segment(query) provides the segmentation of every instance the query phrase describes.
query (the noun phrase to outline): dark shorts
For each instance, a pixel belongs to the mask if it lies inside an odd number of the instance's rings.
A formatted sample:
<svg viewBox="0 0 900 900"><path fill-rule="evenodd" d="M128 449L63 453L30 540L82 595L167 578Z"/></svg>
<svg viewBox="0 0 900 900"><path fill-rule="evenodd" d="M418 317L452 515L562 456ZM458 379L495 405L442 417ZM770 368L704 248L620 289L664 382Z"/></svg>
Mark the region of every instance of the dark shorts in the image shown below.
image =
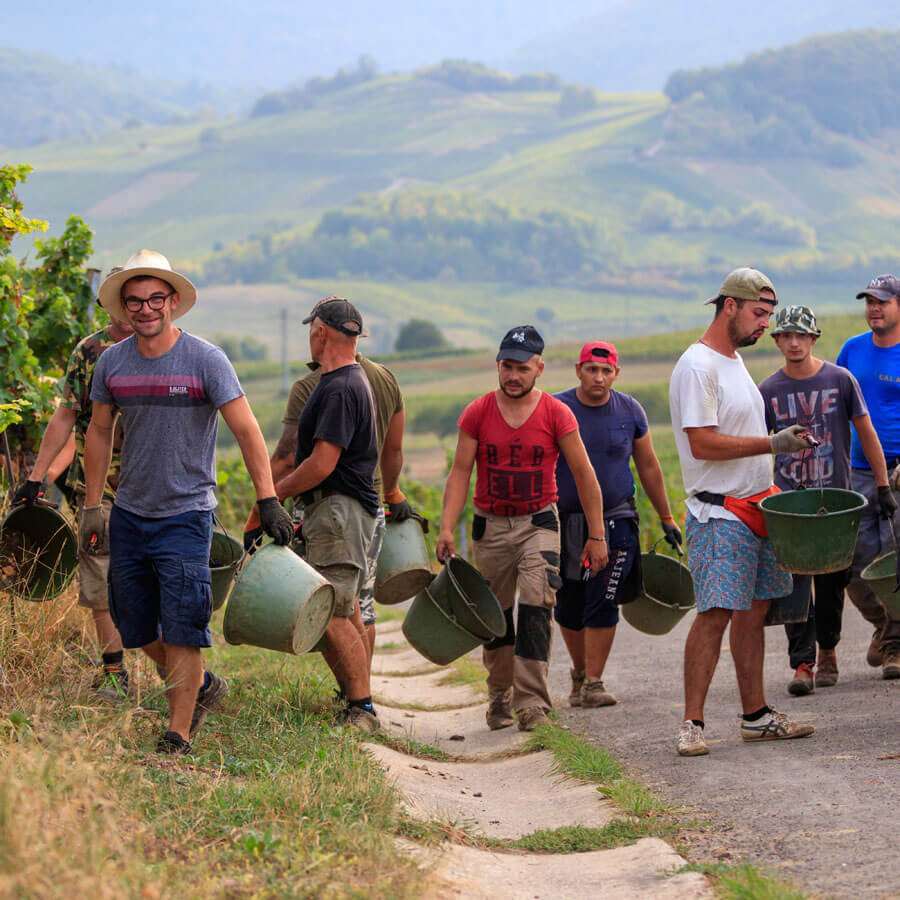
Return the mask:
<svg viewBox="0 0 900 900"><path fill-rule="evenodd" d="M109 609L126 648L142 647L160 638L165 643L179 646L210 647L212 643L209 625L212 609L209 557L212 534L212 511L191 511L170 517L150 518L133 514L114 505L109 520Z"/></svg>
<svg viewBox="0 0 900 900"><path fill-rule="evenodd" d="M636 579L632 577L640 551L639 534L636 521L632 519L617 519L607 522L607 537L609 544L609 562L605 569L585 582L564 579L562 588L558 591L554 617L562 627L578 631L585 627L596 628L614 627L619 621L618 605L633 600L637 589Z"/></svg>

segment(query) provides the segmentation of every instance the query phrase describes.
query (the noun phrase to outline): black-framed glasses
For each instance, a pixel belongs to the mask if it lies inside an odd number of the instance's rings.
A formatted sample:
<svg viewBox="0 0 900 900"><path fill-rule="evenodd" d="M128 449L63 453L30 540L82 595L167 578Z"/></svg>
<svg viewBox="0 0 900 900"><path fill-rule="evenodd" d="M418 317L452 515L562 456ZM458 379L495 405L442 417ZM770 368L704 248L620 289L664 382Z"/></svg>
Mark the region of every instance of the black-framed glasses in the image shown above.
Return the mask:
<svg viewBox="0 0 900 900"><path fill-rule="evenodd" d="M173 290L166 294L160 293L155 293L147 298L142 298L134 296L129 296L123 299L123 304L128 311L135 313L140 312L145 302L151 310L158 311L164 307L166 300L176 292Z"/></svg>

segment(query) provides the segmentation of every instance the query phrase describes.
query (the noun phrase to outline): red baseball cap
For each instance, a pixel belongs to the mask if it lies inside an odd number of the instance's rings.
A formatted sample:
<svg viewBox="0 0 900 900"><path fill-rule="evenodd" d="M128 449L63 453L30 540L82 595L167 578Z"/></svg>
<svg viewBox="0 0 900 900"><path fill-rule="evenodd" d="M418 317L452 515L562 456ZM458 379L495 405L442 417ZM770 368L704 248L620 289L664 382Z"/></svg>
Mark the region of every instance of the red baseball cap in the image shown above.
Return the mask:
<svg viewBox="0 0 900 900"><path fill-rule="evenodd" d="M583 364L589 362L606 362L615 367L618 367L618 353L616 347L611 343L600 341L594 341L584 344L580 352L579 360L579 364Z"/></svg>

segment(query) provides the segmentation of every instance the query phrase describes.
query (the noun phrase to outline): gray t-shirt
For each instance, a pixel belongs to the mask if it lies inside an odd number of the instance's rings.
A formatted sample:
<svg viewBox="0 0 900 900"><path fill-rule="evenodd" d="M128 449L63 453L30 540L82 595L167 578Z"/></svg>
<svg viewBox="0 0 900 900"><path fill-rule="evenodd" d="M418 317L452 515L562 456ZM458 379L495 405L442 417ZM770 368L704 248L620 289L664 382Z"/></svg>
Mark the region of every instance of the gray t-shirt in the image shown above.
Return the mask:
<svg viewBox="0 0 900 900"><path fill-rule="evenodd" d="M775 462L774 483L783 490L794 490L804 487L818 487L821 468L821 486L850 489L850 422L853 418L869 414L858 383L848 370L825 361L819 373L807 379L793 379L780 370L761 383L759 387L764 399L766 420L769 431L776 431L798 423L806 427L821 441L817 454L812 448L790 454L777 454Z"/></svg>
<svg viewBox="0 0 900 900"><path fill-rule="evenodd" d="M121 411L124 435L121 453L122 464L115 505L143 517L162 518L193 510L215 509L215 450L219 407L243 395L236 373L223 351L206 341L182 331L173 348L158 358L145 358L139 353L134 335L106 350L96 363L90 400L110 404Z"/></svg>

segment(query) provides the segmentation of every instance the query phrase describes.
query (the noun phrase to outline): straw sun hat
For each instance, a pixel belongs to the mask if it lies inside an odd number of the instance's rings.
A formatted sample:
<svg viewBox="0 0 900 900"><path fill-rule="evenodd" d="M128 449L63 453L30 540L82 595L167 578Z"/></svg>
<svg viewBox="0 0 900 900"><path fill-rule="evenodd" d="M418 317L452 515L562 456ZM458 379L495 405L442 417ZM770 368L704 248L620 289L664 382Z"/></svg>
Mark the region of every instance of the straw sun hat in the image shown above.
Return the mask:
<svg viewBox="0 0 900 900"><path fill-rule="evenodd" d="M151 276L169 283L179 295L180 301L173 313L173 318L177 318L187 313L197 300L197 290L189 279L173 270L167 258L156 250L142 249L133 254L119 270L113 272L106 277L99 288L98 299L100 304L113 318L122 319L121 289L123 284L134 277L143 276Z"/></svg>

